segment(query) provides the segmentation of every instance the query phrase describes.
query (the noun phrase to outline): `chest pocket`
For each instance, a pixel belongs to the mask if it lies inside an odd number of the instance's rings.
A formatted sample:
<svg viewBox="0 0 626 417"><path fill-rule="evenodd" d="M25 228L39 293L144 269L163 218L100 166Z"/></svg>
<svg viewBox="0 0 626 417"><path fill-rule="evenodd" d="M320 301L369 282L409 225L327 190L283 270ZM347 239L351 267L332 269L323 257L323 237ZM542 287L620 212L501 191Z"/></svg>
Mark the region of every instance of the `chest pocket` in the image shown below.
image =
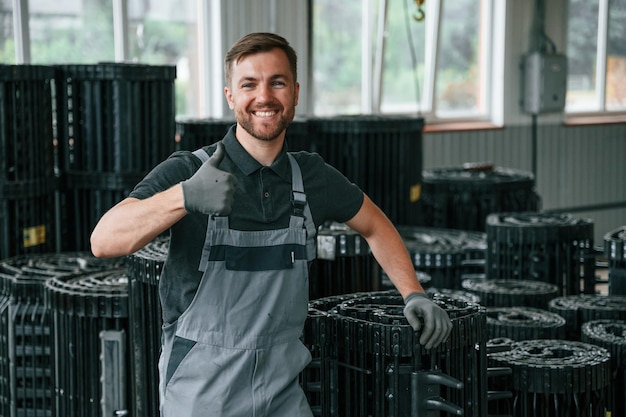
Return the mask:
<svg viewBox="0 0 626 417"><path fill-rule="evenodd" d="M287 154L292 170L292 195L291 201L293 212L290 221L289 229L277 230L273 232L279 235L286 232L290 236L304 232L305 237L301 244L293 243L301 240L289 238L276 245L265 245L266 240L257 236L249 240L250 234L254 236L255 232L240 232L228 229L228 217L210 217L208 222L207 235L200 263L199 270L205 272L208 261L223 261L226 270L237 271L262 271L291 269L297 261L307 262L314 259L316 250L315 243L315 228L304 190L301 171L294 157L289 153ZM211 236L216 229L220 229L230 235L229 239L224 240L220 238L214 240ZM203 163L210 157L202 148L193 152Z"/></svg>
<svg viewBox="0 0 626 417"><path fill-rule="evenodd" d="M306 260L306 251L303 246L295 244L283 244L283 245L256 247L249 247L222 245L212 247L210 251L209 261L224 261L226 270L241 271L257 271L280 270L293 268L296 261L301 260Z"/></svg>

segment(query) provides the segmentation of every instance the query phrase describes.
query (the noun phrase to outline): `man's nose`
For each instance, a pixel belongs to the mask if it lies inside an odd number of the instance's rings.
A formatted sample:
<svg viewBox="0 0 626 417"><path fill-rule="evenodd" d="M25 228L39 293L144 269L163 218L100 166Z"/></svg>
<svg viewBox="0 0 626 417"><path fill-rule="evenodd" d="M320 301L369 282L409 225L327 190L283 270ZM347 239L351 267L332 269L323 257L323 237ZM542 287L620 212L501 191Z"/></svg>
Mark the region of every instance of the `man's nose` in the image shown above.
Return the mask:
<svg viewBox="0 0 626 417"><path fill-rule="evenodd" d="M260 83L258 87L257 94L257 101L265 102L267 101L271 101L273 96L273 93L270 84L266 83Z"/></svg>

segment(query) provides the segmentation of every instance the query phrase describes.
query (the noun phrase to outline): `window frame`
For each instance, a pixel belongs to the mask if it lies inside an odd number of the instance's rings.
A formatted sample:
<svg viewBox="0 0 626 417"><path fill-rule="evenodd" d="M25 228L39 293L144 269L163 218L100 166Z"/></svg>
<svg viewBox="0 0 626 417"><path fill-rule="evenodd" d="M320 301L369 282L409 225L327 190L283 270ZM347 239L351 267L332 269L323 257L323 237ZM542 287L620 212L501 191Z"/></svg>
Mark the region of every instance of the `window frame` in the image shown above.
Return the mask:
<svg viewBox="0 0 626 417"><path fill-rule="evenodd" d="M446 124L476 122L480 123L493 122L498 123L494 111L501 100L493 93L502 90L497 81L489 83L485 82L497 71L493 64L503 59L503 52L496 50L492 34L497 30L493 23L499 19L495 14L497 0L481 0L484 4L481 11L481 22L487 22L487 25L481 25L480 43L481 53L478 65L482 67L480 91L481 98L485 100L484 108L479 115L443 117L437 112L436 93L438 50L441 13L445 0L435 0L424 3L426 40L425 72L423 85L419 86L421 90L421 100L418 106L418 113L432 124L442 123ZM362 82L361 87L362 100L361 111L365 113L382 114L380 90L384 71L384 59L380 59L384 51L384 25L375 15L387 7L388 0L365 0L364 12L361 17L363 25L363 33L375 33L375 37L369 36L362 38L376 43L380 49L373 54L363 54L362 73L372 75L372 82ZM129 52L128 43L128 0L113 0L114 55L116 61L124 61L128 59ZM19 63L30 63L30 55L28 21L29 15L28 0L14 0L14 19L26 24L15 26L16 54ZM221 61L217 64L209 64L210 58L215 58L213 48L203 44L198 48L200 73L206 75L221 71ZM199 113L219 113L219 103L213 103L214 91L200 93ZM205 6L201 11L198 25L206 25L210 23L205 17L209 11ZM210 29L204 28L202 33L211 33L212 38L217 35L216 27ZM415 109L395 113L415 114ZM212 90L217 90L215 85L202 85ZM362 50L366 51L370 45L362 45ZM220 14L219 7L211 11ZM200 4L204 4L203 0L198 0ZM220 42L213 40L213 45ZM310 114L314 113L311 105Z"/></svg>
<svg viewBox="0 0 626 417"><path fill-rule="evenodd" d="M422 23L425 27L424 79L419 88L421 92L421 99L417 106L417 111L429 124L476 123L483 125L486 123L501 124L503 118L501 109L503 101L499 94L503 92L502 76L497 76L504 68L501 63L504 59L504 25L506 7L495 0L482 0L480 19L479 47L481 51L477 64L481 69L479 77L479 99L485 102L475 114L470 110L458 112L458 115L442 115L437 108L437 93L436 89L442 12L445 0L425 2L423 9L426 17ZM378 0L378 8L374 0L364 0L361 18L362 27L361 48L362 53L361 66L361 74L364 79L369 75L371 81L361 80L361 105L360 110L362 114L407 114L416 113L416 108L403 110L385 111L382 105L381 87L384 79L384 59L378 58L384 55L386 25L380 24L380 14L387 14L389 0ZM502 36L492 36L499 32Z"/></svg>
<svg viewBox="0 0 626 417"><path fill-rule="evenodd" d="M435 95L437 54L438 30L441 8L446 0L425 1L427 43L428 65L424 76L426 81L421 87L420 116L424 117L429 126L436 129L453 130L458 126L465 129L470 125L482 130L486 126L504 126L505 120L516 121L521 117L510 94L510 87L515 81L512 72L516 65L505 61L512 59L510 48L510 29L505 27L511 20L508 2L496 0L486 0L480 20L491 24L482 26L481 48L489 48L490 52L481 53L484 69L481 73L483 88L481 99L485 100L484 115L467 117L439 117L436 111ZM198 44L198 62L201 82L199 94L200 98L196 111L203 117L222 117L224 112L221 94L221 55L225 46L221 44L225 37L219 25L211 24L222 17L219 2L208 2L218 5L209 9L203 0L197 0L199 14L198 25L204 35L210 34L211 41L204 40ZM619 123L626 121L626 110L607 110L604 98L606 91L606 70L598 71L602 89L600 110L588 111L569 111L565 109L561 115L562 119L566 124ZM28 32L29 0L12 0L16 64L30 64L30 36ZM363 112L380 112L380 86L377 92L376 82L382 80L382 60L374 54L368 62L372 65L379 63L380 67L371 66L368 70L375 79L370 83L363 83L362 88L372 88L366 94L373 99L374 104ZM125 11L129 0L114 0L113 28L127 28L128 15ZM602 62L602 68L606 68L606 45L608 34L609 0L599 0L603 5L604 20L602 41L597 59ZM115 59L121 61L127 58L127 33L115 31ZM380 21L372 18L372 14L366 21L376 41L382 40L379 33ZM307 94L307 116L313 116L312 94ZM303 63L311 64L310 56L305 56ZM308 86L312 88L312 80L306 77ZM373 14L379 7L372 7ZM367 0L376 5L375 0ZM205 80L216 80L210 83Z"/></svg>
<svg viewBox="0 0 626 417"><path fill-rule="evenodd" d="M607 109L606 100L608 47L609 27L610 13L609 0L598 0L598 24L596 49L595 98L594 109L575 110L569 109L568 111L567 104L563 111L566 125L580 125L606 123L621 123L626 121L626 109L613 110ZM567 23L569 26L569 19Z"/></svg>

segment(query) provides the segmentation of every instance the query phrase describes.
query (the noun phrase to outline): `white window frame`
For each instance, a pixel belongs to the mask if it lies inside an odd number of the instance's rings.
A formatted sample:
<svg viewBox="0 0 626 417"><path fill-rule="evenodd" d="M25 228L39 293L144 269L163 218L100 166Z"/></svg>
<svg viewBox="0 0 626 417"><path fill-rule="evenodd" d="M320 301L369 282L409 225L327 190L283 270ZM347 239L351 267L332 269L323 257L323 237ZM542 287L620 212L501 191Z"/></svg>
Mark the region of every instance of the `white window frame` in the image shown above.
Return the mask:
<svg viewBox="0 0 626 417"><path fill-rule="evenodd" d="M503 117L502 108L503 79L502 75L504 55L504 26L506 6L495 0L483 0L485 5L481 9L481 22L489 22L481 27L480 41L482 53L478 64L482 69L480 83L480 94L484 101L484 108L482 114L472 115L460 112L456 115L443 116L438 114L435 90L437 78L437 69L441 12L445 0L433 0L424 3L425 21L425 71L423 84L419 86L421 93L421 99L417 111L430 123L446 123L474 121L489 122L501 125ZM381 23L380 16L385 14L388 6L388 0L379 0L378 10L374 5L374 0L365 0L362 15L362 79L371 81L363 81L361 87L361 112L365 114L382 114L380 88L381 88L384 70L384 61L380 57L384 55L385 39L385 25ZM415 113L414 108L403 113Z"/></svg>
<svg viewBox="0 0 626 417"><path fill-rule="evenodd" d="M609 4L610 0L598 0L598 23L596 53L595 96L595 104L593 108L580 110L570 109L566 106L564 112L568 120L572 121L578 118L584 118L596 116L626 116L626 110L610 110L606 108L607 66L607 50L609 31L609 19L610 9Z"/></svg>
<svg viewBox="0 0 626 417"><path fill-rule="evenodd" d="M29 20L29 0L13 0L13 16L16 64L31 64ZM128 0L112 0L113 16L114 40L114 54L116 62L122 62L128 59L129 55L128 40Z"/></svg>
<svg viewBox="0 0 626 417"><path fill-rule="evenodd" d="M30 34L28 28L28 21L29 17L28 6L28 0L13 0L13 19L14 29L15 51L16 64L27 64L31 62L30 49Z"/></svg>
<svg viewBox="0 0 626 417"><path fill-rule="evenodd" d="M432 0L424 3L426 40L425 79L420 87L421 95L418 111L430 123L448 123L472 121L502 124L504 53L504 24L506 12L505 2L497 0L484 0L481 21L490 23L481 27L481 61L481 96L484 101L484 112L479 115L456 115L452 117L437 115L435 89L436 83L440 12L445 0ZM221 56L224 46L225 36L222 32L225 23L215 24L225 13L220 7L221 2L196 0L199 16L198 22L200 35L204 41L200 42L198 52L202 78L211 81L202 86L200 115L219 117L225 113L221 97ZM374 18L385 11L388 0L364 0L367 4L362 15L364 33L373 34L363 38L363 55L362 68L363 74L371 74L370 81L361 84L363 99L361 105L363 113L381 113L381 85L383 77L384 29L384 20ZM28 0L13 0L17 63L30 64L30 54L28 26ZM113 25L115 29L115 60L121 62L128 59L128 0L113 0ZM405 113L415 113L415 108ZM368 45L376 45L374 50ZM309 111L313 108L310 102Z"/></svg>

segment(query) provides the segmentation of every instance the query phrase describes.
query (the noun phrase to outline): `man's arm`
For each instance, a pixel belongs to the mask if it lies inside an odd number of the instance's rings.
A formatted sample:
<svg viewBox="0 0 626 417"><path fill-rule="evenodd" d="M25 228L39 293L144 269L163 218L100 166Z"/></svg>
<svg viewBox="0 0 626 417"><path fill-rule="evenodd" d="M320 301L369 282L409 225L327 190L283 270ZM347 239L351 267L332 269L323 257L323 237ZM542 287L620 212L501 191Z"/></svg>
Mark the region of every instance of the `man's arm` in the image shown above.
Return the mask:
<svg viewBox="0 0 626 417"><path fill-rule="evenodd" d="M200 213L208 215L228 215L231 209L237 184L236 176L217 168L226 153L222 142L218 142L215 152L190 178L146 199L126 198L111 209L102 217L91 234L91 250L96 257L116 257L128 255L140 249L181 219L188 213Z"/></svg>
<svg viewBox="0 0 626 417"><path fill-rule="evenodd" d="M382 211L365 194L362 207L353 218L346 222L347 226L359 233L366 239L375 258L403 297L403 298L416 291L425 292L417 279L415 270L403 241L397 230Z"/></svg>
<svg viewBox="0 0 626 417"><path fill-rule="evenodd" d="M374 256L402 296L405 302L404 314L410 324L416 331L421 329L420 343L428 349L439 346L442 342L446 341L452 328L452 324L446 312L425 295L422 287L417 278L415 271L404 242L394 226L380 209L365 195L362 207L353 218L348 221L346 225L361 234L366 240ZM424 322L423 329L420 319L421 317Z"/></svg>
<svg viewBox="0 0 626 417"><path fill-rule="evenodd" d="M135 252L147 244L186 215L182 187L180 183L165 191L156 194L146 199L126 198L105 213L95 227L91 235L91 251L97 257L114 257L125 256Z"/></svg>

